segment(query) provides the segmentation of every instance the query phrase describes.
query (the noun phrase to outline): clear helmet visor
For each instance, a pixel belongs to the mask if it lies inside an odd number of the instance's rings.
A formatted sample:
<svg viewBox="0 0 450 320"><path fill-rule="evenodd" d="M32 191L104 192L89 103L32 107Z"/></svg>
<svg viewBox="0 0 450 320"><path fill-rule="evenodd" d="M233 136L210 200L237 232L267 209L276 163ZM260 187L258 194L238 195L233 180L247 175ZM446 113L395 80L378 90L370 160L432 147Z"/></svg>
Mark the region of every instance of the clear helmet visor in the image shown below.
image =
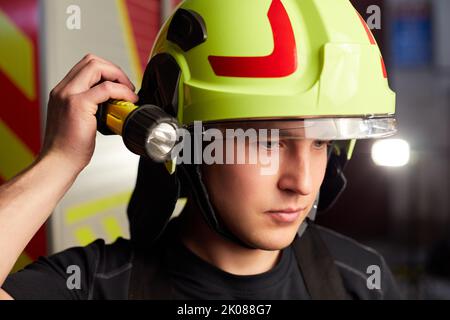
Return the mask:
<svg viewBox="0 0 450 320"><path fill-rule="evenodd" d="M186 163L205 164L257 164L261 166L263 175L275 174L281 159L286 160L291 153L285 151L296 148L305 143L310 144L315 150L328 150L328 158L334 149L342 143L348 148L352 145L348 140L383 138L394 135L397 131L395 118L391 117L375 118L310 118L304 119L235 121L211 123L194 122L191 127L178 129L178 142L171 151L171 159L176 159L177 164ZM290 140L304 140L302 141L288 141ZM326 146L334 146L327 149Z"/></svg>
<svg viewBox="0 0 450 320"><path fill-rule="evenodd" d="M264 120L225 122L203 126L203 134L210 129L217 129L224 134L224 138L231 137L247 136L253 132L257 134L265 131L269 135L277 132L279 137L285 139L293 139L330 140L344 140L385 138L394 135L397 131L397 124L395 117L380 117L378 118L316 118L293 120Z"/></svg>

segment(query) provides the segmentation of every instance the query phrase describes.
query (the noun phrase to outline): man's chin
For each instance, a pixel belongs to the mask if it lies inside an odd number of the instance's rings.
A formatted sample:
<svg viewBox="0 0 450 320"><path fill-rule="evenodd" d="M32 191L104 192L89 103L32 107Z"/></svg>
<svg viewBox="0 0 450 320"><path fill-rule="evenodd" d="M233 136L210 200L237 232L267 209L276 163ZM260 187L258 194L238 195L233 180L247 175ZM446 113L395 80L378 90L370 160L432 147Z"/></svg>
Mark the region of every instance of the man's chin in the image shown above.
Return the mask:
<svg viewBox="0 0 450 320"><path fill-rule="evenodd" d="M257 239L250 239L246 242L255 248L262 250L271 251L282 250L291 245L295 237L295 233L287 237L286 232L282 234L277 234L267 235L264 237Z"/></svg>

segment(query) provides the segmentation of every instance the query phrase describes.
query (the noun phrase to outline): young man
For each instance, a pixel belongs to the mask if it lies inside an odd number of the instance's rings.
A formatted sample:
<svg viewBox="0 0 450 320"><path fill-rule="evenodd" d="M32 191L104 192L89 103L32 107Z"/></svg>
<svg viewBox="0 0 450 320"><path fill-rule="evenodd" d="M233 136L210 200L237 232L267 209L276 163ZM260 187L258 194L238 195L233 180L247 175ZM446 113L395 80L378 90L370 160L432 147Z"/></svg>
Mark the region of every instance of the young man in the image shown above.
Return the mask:
<svg viewBox="0 0 450 320"><path fill-rule="evenodd" d="M110 246L98 240L84 248L72 248L48 258L42 258L16 274L7 276L17 257L91 158L94 148L97 105L110 99L137 101L133 86L121 70L109 62L90 54L80 61L51 93L45 142L42 153L32 166L0 188L0 281L2 298L94 299L395 299L399 297L391 274L382 257L374 251L336 233L314 225L307 217L313 213L321 189L321 198L329 198L338 179L336 163L350 157L354 139L384 137L395 133L394 94L390 91L379 50L368 28L347 0L313 1L284 0L226 1L185 1L160 33L145 74L138 104L154 104L177 119L190 132L195 131L194 121L201 121L202 137L214 130L215 141L222 141L213 152L205 152L210 144L202 147L201 152L227 161L190 163L183 152L174 172L162 174L160 168L144 157L141 161L137 187L129 209L132 241L120 239ZM179 196L180 187L189 197L187 205L180 217L172 220L166 228L167 218L155 219L161 226L152 236L145 231L153 228L152 217L168 216L171 206L158 203L158 198L174 202ZM229 149L226 132L239 130L257 132L256 140L234 139ZM69 266L78 266L82 272L79 289L67 285ZM374 267L379 269L379 281L370 282L368 270ZM162 180L153 195L148 193L157 176ZM237 161L239 149L244 150L243 161ZM146 211L144 203L152 199L151 209ZM249 160L252 150L257 153L256 161ZM168 186L169 196L164 197L163 186Z"/></svg>

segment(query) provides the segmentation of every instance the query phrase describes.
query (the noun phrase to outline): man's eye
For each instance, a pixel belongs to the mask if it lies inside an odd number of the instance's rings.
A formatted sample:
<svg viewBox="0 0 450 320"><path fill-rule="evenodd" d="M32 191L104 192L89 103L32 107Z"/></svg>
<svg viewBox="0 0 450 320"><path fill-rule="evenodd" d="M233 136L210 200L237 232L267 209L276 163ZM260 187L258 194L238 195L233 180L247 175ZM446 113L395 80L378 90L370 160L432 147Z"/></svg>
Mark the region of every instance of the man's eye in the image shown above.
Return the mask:
<svg viewBox="0 0 450 320"><path fill-rule="evenodd" d="M270 150L274 150L279 148L280 146L280 145L279 141L261 140L260 139L259 144L260 146L265 149Z"/></svg>
<svg viewBox="0 0 450 320"><path fill-rule="evenodd" d="M315 149L323 149L330 145L332 143L329 141L317 140L316 139L313 143Z"/></svg>

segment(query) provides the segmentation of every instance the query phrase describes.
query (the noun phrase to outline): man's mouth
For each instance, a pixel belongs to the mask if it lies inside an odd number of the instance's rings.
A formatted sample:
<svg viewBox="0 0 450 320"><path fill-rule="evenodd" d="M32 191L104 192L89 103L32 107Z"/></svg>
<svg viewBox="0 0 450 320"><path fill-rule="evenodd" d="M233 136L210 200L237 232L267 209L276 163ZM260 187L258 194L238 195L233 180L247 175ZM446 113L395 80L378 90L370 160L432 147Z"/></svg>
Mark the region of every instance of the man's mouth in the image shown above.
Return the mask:
<svg viewBox="0 0 450 320"><path fill-rule="evenodd" d="M278 209L266 211L267 214L273 219L279 222L286 223L292 223L298 220L299 217L301 213L305 210L306 210L306 207L301 207L299 208L290 208Z"/></svg>

